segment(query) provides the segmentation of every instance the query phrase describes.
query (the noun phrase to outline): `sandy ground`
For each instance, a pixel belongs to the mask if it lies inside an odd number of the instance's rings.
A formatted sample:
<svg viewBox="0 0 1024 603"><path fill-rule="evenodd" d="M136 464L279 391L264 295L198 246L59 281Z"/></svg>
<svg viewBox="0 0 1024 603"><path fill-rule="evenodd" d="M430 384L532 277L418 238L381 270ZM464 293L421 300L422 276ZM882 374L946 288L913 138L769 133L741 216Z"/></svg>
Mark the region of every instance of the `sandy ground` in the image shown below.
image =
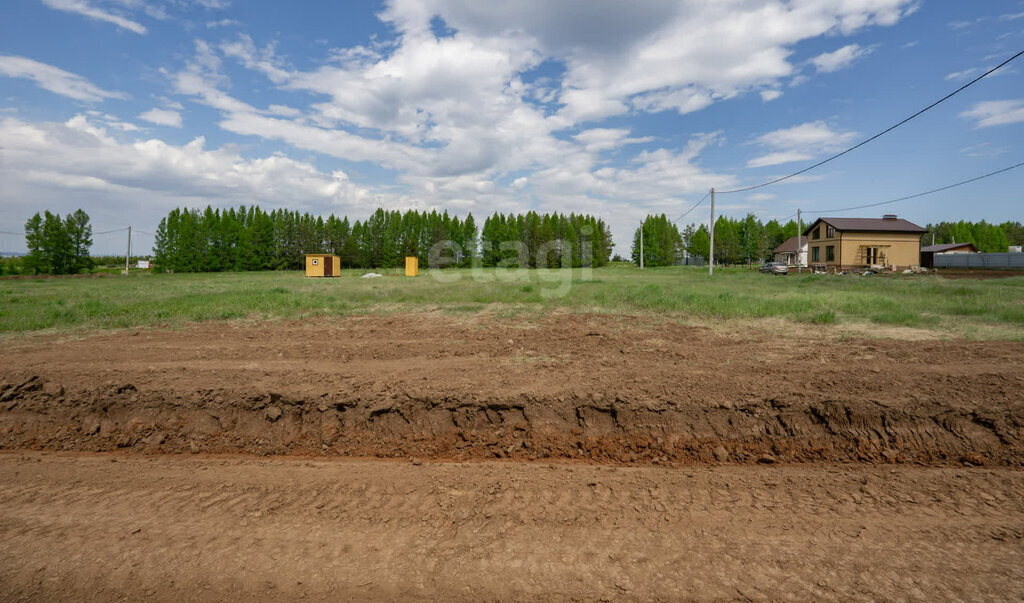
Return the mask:
<svg viewBox="0 0 1024 603"><path fill-rule="evenodd" d="M335 455L457 459L574 459L617 464L806 461L1022 466L1024 459L1024 342L908 341L836 336L826 329L747 330L728 332L628 316L560 314L536 320L505 320L475 315L460 319L438 313L311 320L292 323L210 323L173 330L150 330L94 335L78 339L41 337L8 345L0 353L0 448L56 450Z"/></svg>
<svg viewBox="0 0 1024 603"><path fill-rule="evenodd" d="M1024 594L1024 350L1022 342L908 341L847 336L816 328L728 331L635 317L561 314L535 319L423 314L290 322L202 324L179 328L8 340L0 351L0 600L286 600L393 599L484 600L1021 600Z"/></svg>
<svg viewBox="0 0 1024 603"><path fill-rule="evenodd" d="M0 592L4 600L198 599L202 600L387 599L787 599L1019 600L1024 594L1024 473L1014 470L813 465L670 468L634 468L510 462L413 464L406 461L269 459L8 452L0 458Z"/></svg>

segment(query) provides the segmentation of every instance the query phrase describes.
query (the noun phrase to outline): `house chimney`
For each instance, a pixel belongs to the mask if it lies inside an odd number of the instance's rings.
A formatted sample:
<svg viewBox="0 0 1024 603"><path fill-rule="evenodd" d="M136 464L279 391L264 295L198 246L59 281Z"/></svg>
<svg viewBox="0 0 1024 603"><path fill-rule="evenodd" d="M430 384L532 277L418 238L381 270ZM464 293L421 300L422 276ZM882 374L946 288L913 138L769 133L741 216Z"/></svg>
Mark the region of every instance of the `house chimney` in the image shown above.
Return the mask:
<svg viewBox="0 0 1024 603"><path fill-rule="evenodd" d="M895 214L886 214L882 216L884 220L897 220L897 215Z"/></svg>

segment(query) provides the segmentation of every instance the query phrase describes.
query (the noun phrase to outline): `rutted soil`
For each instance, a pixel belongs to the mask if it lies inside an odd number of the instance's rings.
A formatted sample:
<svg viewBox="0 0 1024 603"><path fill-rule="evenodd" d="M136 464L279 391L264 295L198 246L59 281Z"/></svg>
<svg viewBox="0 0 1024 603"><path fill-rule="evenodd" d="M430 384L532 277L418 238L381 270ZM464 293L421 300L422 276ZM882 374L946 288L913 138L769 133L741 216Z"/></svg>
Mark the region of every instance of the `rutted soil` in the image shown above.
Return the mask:
<svg viewBox="0 0 1024 603"><path fill-rule="evenodd" d="M662 600L840 600L1022 600L1024 588L1024 471L1004 468L933 468L827 464L666 468L507 462L453 463L332 459L270 459L19 452L0 455L0 599L52 601L395 600Z"/></svg>
<svg viewBox="0 0 1024 603"><path fill-rule="evenodd" d="M437 314L320 318L290 323L205 323L178 330L148 330L100 334L77 339L51 337L9 342L0 353L0 446L9 449L330 455L468 459L577 459L608 463L851 461L1024 466L1024 342L840 340L826 331L728 333L629 316L558 314L531 322L482 316L458 318Z"/></svg>

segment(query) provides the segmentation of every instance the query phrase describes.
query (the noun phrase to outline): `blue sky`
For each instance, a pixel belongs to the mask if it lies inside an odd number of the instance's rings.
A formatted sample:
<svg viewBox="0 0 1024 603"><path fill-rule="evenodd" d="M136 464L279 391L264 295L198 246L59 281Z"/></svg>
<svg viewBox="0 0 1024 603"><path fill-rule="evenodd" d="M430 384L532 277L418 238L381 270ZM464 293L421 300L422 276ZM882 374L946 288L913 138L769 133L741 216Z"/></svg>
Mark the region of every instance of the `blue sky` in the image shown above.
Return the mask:
<svg viewBox="0 0 1024 603"><path fill-rule="evenodd" d="M387 2L170 0L6 0L0 7L0 231L19 232L33 212L87 210L97 232L127 226L151 232L171 207L251 204L362 218L377 208L447 209L460 215L533 210L595 213L610 222L618 251L625 252L634 226L647 213L680 214L709 190L742 187L795 171L896 122L1024 48L1024 1L961 2L929 0L661 1L636 2L424 0ZM808 175L748 193L718 196L717 210L738 217L752 211L763 219L870 203L920 192L1018 163L1024 152L1024 58L896 131ZM873 216L890 211L913 221L1022 219L1023 169L928 197L842 215ZM96 235L93 253L122 253L123 235ZM0 251L24 250L23 238L0 234ZM682 222L708 219L704 205ZM144 251L152 240L141 234L136 241Z"/></svg>

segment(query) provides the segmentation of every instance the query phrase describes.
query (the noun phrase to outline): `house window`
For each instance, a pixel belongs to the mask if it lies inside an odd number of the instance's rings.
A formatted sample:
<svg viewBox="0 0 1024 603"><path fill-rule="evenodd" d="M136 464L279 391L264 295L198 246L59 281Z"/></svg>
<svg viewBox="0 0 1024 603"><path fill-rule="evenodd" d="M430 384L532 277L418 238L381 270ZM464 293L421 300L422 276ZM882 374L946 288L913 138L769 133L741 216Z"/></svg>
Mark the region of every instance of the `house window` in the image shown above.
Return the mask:
<svg viewBox="0 0 1024 603"><path fill-rule="evenodd" d="M826 236L826 238L834 238L835 236L835 227L831 225L827 225Z"/></svg>
<svg viewBox="0 0 1024 603"><path fill-rule="evenodd" d="M826 262L835 262L835 248L832 244L826 247Z"/></svg>
<svg viewBox="0 0 1024 603"><path fill-rule="evenodd" d="M814 240L820 239L821 231L820 227L813 232L812 237Z"/></svg>
<svg viewBox="0 0 1024 603"><path fill-rule="evenodd" d="M820 247L816 246L815 246L813 247L812 248L812 261L816 262L820 261Z"/></svg>
<svg viewBox="0 0 1024 603"><path fill-rule="evenodd" d="M318 259L314 258L313 260L312 258L312 264L313 266L317 266L318 264Z"/></svg>

